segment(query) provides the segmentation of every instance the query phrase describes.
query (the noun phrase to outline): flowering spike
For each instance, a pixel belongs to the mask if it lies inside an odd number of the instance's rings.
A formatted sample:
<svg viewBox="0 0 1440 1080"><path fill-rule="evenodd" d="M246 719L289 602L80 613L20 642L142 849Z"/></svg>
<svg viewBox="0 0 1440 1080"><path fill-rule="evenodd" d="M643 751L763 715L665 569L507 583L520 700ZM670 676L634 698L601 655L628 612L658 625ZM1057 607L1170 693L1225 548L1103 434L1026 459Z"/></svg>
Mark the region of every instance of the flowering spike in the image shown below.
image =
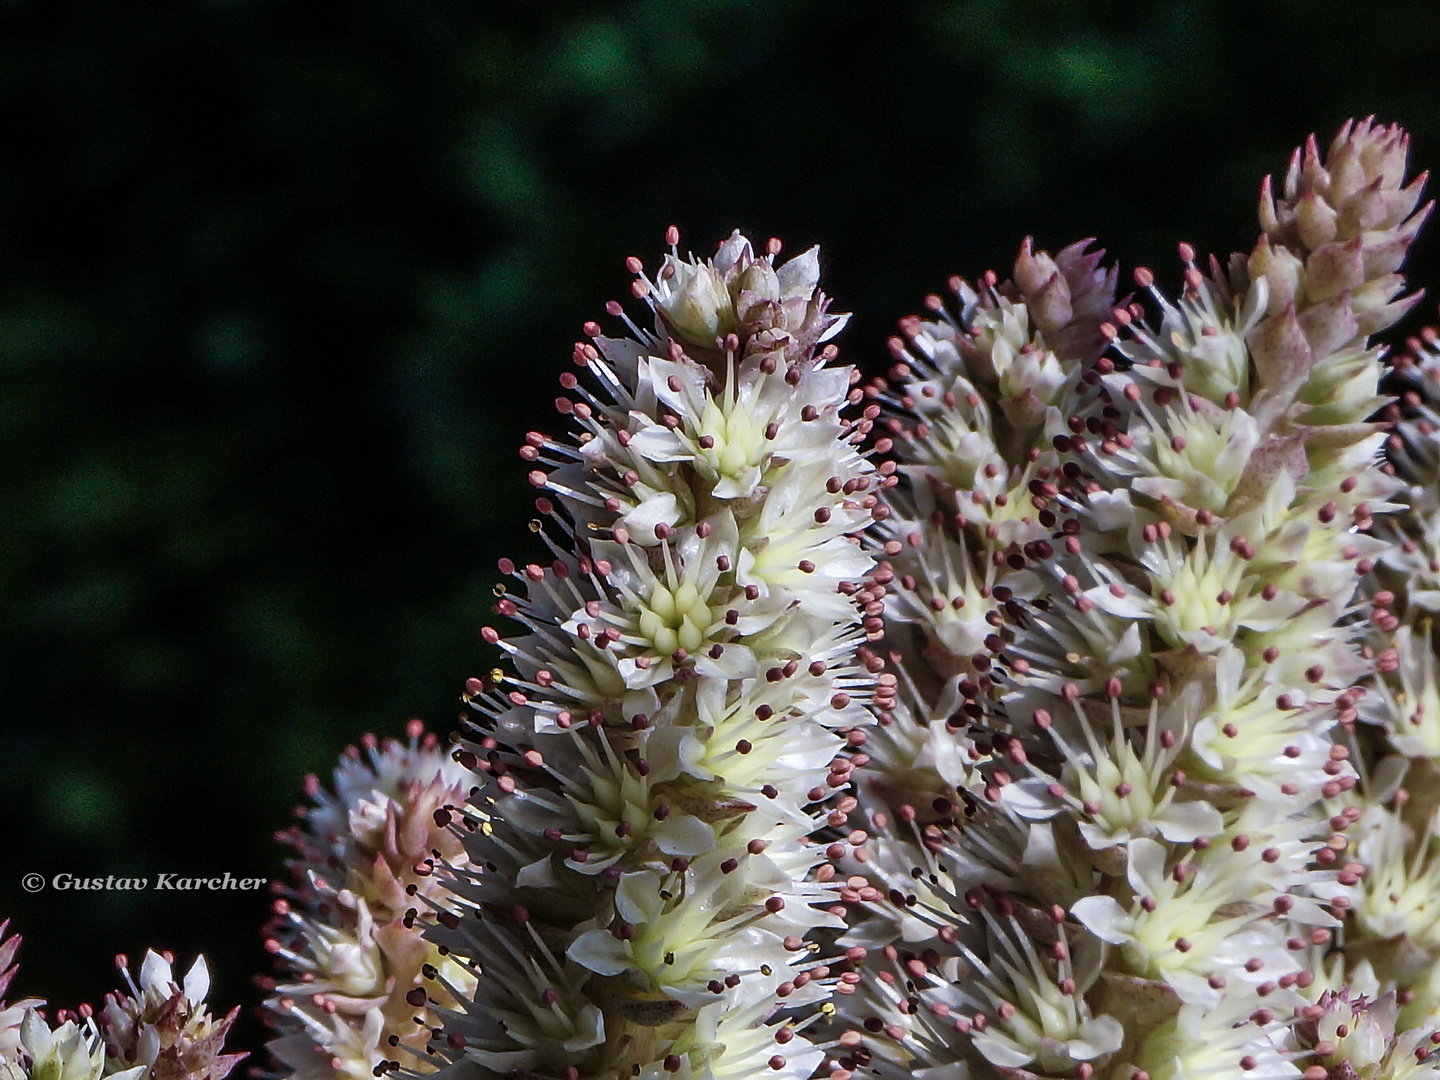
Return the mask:
<svg viewBox="0 0 1440 1080"><path fill-rule="evenodd" d="M434 1008L449 1006L474 987L475 976L421 939L423 927L447 915L443 876L435 871L466 864L459 833L483 820L462 807L472 780L468 769L415 720L407 724L407 742L367 740L364 756L343 756L334 773L333 791L316 784L309 790L315 805L305 812L305 827L286 837L297 852L289 865L294 882L277 902L265 946L280 959L282 975L266 1006L277 1036L268 1047L286 1074L315 1080L370 1077L401 1048L422 1053L439 1021ZM477 685L466 692L484 693L482 680Z"/></svg>
<svg viewBox="0 0 1440 1080"><path fill-rule="evenodd" d="M873 468L857 448L856 421L844 416L854 374L820 345L842 325L819 290L815 249L775 266L778 243L759 253L737 232L706 262L669 254L644 297L655 314L654 330L594 339L603 395L588 396L580 443L539 478L560 504L545 534L555 556L552 568L523 576L524 595L507 594L520 636L487 635L507 652L515 668L468 701L479 715L460 751L486 763L469 806L486 824L465 838L468 865L451 862L448 900L457 916L426 931L433 943L482 972L445 1019L446 1036L415 1071L445 1062L482 1074L578 1075L774 1071L800 1080L815 1071L825 1053L774 1013L813 1019L837 980L809 958L817 929L838 926L825 851L809 837L833 819L852 768L844 736L866 723L874 679L855 659L863 634L855 589L873 563L855 541L874 518Z"/></svg>
<svg viewBox="0 0 1440 1080"><path fill-rule="evenodd" d="M1289 1016L1352 974L1423 1003L1399 1023L1440 1020L1440 984L1432 916L1415 905L1438 889L1430 827L1400 795L1404 765L1357 756L1347 734L1365 711L1416 709L1406 747L1420 748L1436 678L1431 650L1379 608L1365 625L1359 583L1391 549L1367 532L1400 486L1377 465L1380 352L1367 339L1402 307L1398 266L1420 220L1417 187L1404 183L1404 135L1368 122L1348 126L1325 156L1313 144L1297 154L1279 196L1265 185L1258 245L1225 267L1180 244L1185 292L1172 303L1143 269L1134 278L1158 308L1158 326L1128 302L1064 307L1060 266L1023 243L1013 284L961 289L961 317L903 322L893 386L881 394L903 485L883 493L891 512L878 527L887 602L877 629L895 686L855 776L869 838L843 893L855 908L845 943L880 949L891 964L871 967L845 1008L862 1053L843 1062L899 1077L915 1070L1060 1078L1106 1075L1161 1080L1213 1073L1281 1078L1347 1075L1334 1031L1313 1037ZM1398 1036L1393 1011L1353 1061L1354 1075L1375 1075L1418 1047L1418 1037ZM1401 467L1434 488L1438 422L1403 430ZM1366 695L1373 657L1400 685ZM1350 910L1344 954L1334 952L1340 917ZM1394 806L1360 810L1370 787ZM1087 323L1084 338L1053 326L1065 318ZM1368 823L1357 842L1329 824ZM1438 805L1427 763L1425 816ZM1420 571L1418 539L1405 569Z"/></svg>

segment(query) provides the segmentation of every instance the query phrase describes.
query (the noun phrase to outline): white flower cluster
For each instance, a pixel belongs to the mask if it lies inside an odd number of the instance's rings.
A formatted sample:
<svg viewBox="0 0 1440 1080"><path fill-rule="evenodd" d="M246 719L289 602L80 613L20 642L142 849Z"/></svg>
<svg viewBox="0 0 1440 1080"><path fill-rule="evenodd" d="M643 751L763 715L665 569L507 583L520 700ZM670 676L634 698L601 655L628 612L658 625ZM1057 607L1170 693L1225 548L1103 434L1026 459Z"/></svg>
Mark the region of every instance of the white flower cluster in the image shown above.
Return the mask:
<svg viewBox="0 0 1440 1080"><path fill-rule="evenodd" d="M858 763L874 680L859 656L873 599L862 584L873 563L857 536L885 511L878 496L886 481L858 450L874 415L848 417L842 410L861 399L853 369L829 365L843 317L829 314L814 248L777 265L778 241L759 254L737 231L707 260L680 256L676 231L653 278L632 258L633 292L653 309L653 331L626 321L632 337L606 337L594 323L573 356L589 383L567 374L559 410L580 427L578 443L532 433L521 455L532 462L549 562L500 566L520 588L499 588L498 612L521 626L518 635L485 630L513 665L471 682L466 696L480 717L456 756L481 778L468 810L467 863L453 866L457 918L443 915L431 938L476 974L473 996L436 972L431 994L464 998L432 1045L433 1063L476 1077L810 1077L827 1055L802 1032L859 978L825 948L841 927L830 860L846 848L814 841L816 831L842 825L851 804L840 797Z"/></svg>
<svg viewBox="0 0 1440 1080"><path fill-rule="evenodd" d="M470 993L474 977L423 939L422 932L444 906L444 884L436 868L465 866L464 847L449 826L450 807L463 804L473 779L417 720L409 722L406 743L366 736L363 751L351 746L334 772L332 793L312 774L305 787L315 805L297 811L306 823L281 835L298 853L289 865L295 884L276 903L265 946L280 962L282 978L269 981L268 1017L279 1034L268 1046L278 1063L277 1075L309 1080L371 1080L396 1062L424 1072L428 1067L423 1051L437 1021L421 982L443 970L456 993Z"/></svg>
<svg viewBox="0 0 1440 1080"><path fill-rule="evenodd" d="M1134 275L1160 313L1157 326L1140 303L1112 300L1114 278L1077 244L1051 259L1023 247L1012 281L955 282L960 315L905 322L890 383L873 385L905 483L892 494L873 586L892 591L885 626L890 665L868 767L857 772L860 826L876 836L853 855L851 948L868 952L863 993L847 1003L849 1066L888 1075L1162 1079L1202 1076L1333 1078L1434 1070L1420 981L1435 979L1440 877L1432 823L1440 797L1414 797L1416 770L1437 777L1430 758L1403 769L1357 733L1357 720L1381 720L1402 755L1421 751L1437 716L1391 722L1380 716L1437 701L1428 629L1406 631L1392 610L1400 584L1366 598L1378 560L1415 574L1371 528L1401 487L1380 461L1382 349L1370 341L1413 304L1397 271L1419 226L1420 181L1406 184L1404 133L1368 122L1346 125L1324 156L1313 141L1296 154L1278 199L1266 182L1256 249L1202 269L1184 244L1184 295L1171 303L1144 268ZM1405 438L1423 462L1433 420ZM1401 685L1378 693L1375 678L1398 674ZM1428 521L1410 528L1417 555Z"/></svg>
<svg viewBox="0 0 1440 1080"><path fill-rule="evenodd" d="M0 999L0 1080L224 1080L246 1053L222 1053L224 1040L239 1011L238 1006L222 1019L216 1021L205 1008L211 979L204 957L198 957L180 984L173 977L171 955L148 950L142 963L138 985L130 974L125 956L116 958L129 990L110 994L99 1013L86 1004L73 1011L61 1010L52 1029L38 1009L44 1002L28 998L8 1007ZM10 966L21 939L0 940L0 995L5 992L17 968ZM0 922L1 939L8 923Z"/></svg>

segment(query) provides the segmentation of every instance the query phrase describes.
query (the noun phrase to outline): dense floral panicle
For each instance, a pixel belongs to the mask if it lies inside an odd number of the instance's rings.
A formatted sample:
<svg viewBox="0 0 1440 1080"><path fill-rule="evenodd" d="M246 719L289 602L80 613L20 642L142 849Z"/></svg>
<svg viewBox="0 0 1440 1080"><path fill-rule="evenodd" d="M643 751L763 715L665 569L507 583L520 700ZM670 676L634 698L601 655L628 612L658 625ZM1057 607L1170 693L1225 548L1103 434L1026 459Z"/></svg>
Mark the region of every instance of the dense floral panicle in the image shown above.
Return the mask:
<svg viewBox="0 0 1440 1080"><path fill-rule="evenodd" d="M1362 524L1381 510L1396 484L1369 467L1384 438L1367 419L1383 401L1376 394L1382 354L1357 333L1330 343L1325 350L1263 316L1268 286L1262 278L1237 295L1223 279L1200 274L1189 251L1186 292L1177 306L1159 293L1148 270L1138 274L1162 309L1160 326L1152 328L1134 317L1127 318L1129 336L1116 344L1125 366L1103 377L1091 413L1070 421L1072 447L1107 497L1093 515L1094 528L1107 532L1132 524L1136 508L1150 511L1192 536L1206 520L1233 518L1266 499L1275 482L1291 483L1296 498L1323 523ZM1349 396L1319 382L1322 361L1347 367L1359 391Z"/></svg>
<svg viewBox="0 0 1440 1080"><path fill-rule="evenodd" d="M276 904L266 948L280 958L281 974L266 1005L278 1036L270 1045L280 1075L300 1078L367 1077L396 1057L396 1047L423 1048L435 1021L419 988L423 973L447 968L453 985L466 992L474 978L445 959L421 937L421 929L446 902L438 866L464 867L464 846L448 825L451 807L463 806L472 781L469 772L417 721L410 722L407 743L366 737L364 750L349 748L334 772L332 792L312 776L306 782L314 806L298 811L305 824L281 835L298 853L289 864L295 883Z"/></svg>
<svg viewBox="0 0 1440 1080"><path fill-rule="evenodd" d="M1387 515L1377 531L1391 543L1369 584L1372 604L1366 642L1376 653L1374 692L1360 703L1362 717L1374 724L1374 737L1365 744L1368 772L1364 798L1350 807L1363 829L1355 857L1368 865L1354 913L1342 974L1351 979L1362 968L1400 996L1402 1026L1440 1024L1440 908L1436 907L1435 816L1440 809L1440 734L1440 704L1437 700L1440 666L1434 647L1432 620L1440 605L1440 511L1435 492L1440 479L1440 454L1437 450L1436 331L1427 327L1396 357L1391 385L1399 396L1384 412L1393 429L1385 446L1388 465L1402 484L1399 512Z"/></svg>
<svg viewBox="0 0 1440 1080"><path fill-rule="evenodd" d="M1048 451L1047 418L1073 399L1077 375L1097 356L1104 342L1099 330L1113 303L1115 271L1099 268L1103 252L1086 251L1088 241L1064 249L1054 260L1025 242L1015 264L1013 279L1000 285L992 273L981 280L978 291L960 277L950 283L960 302L959 316L950 314L939 297L930 298L937 320L908 319L901 323L904 337L892 339L891 348L896 364L882 399L895 411L884 422L896 445L896 459L918 488L933 485L947 497L946 501L983 529L992 524L1002 533L1021 529L1033 512L1025 485L1034 477L1016 466L1037 464L1029 460L1032 450Z"/></svg>
<svg viewBox="0 0 1440 1080"><path fill-rule="evenodd" d="M1399 486L1378 464L1381 353L1368 339L1393 313L1418 187L1389 202L1394 220L1367 211L1360 189L1398 191L1405 157L1399 134L1365 125L1343 131L1321 175L1318 163L1293 182L1254 254L1203 270L1184 244L1185 291L1177 303L1160 294L1148 269L1135 276L1160 313L1152 325L1142 304L1105 305L1093 355L1051 367L1032 350L1025 373L1045 411L994 407L1034 314L998 303L988 326L970 318L940 334L909 325L896 380L912 380L888 429L905 486L892 493L878 582L894 595L884 628L898 688L888 719L920 721L910 738L869 739L886 773L858 783L870 839L853 857L851 942L888 957L846 1014L863 1029L854 1061L989 1076L1295 1076L1300 1051L1287 1034L1341 928L1369 934L1356 910L1369 899L1359 826L1370 764L1353 726L1377 710L1366 681L1401 662L1358 617L1360 587L1388 546L1368 532ZM1325 196L1365 226L1344 225L1311 251L1288 229ZM994 940L992 908L1013 925L1011 953ZM1333 289L1342 246L1359 277ZM942 719L953 749L937 751L928 717ZM978 347L1002 358L981 379ZM902 746L931 767L905 767ZM1381 610L1375 630L1396 630Z"/></svg>
<svg viewBox="0 0 1440 1080"><path fill-rule="evenodd" d="M910 893L932 849L963 811L965 797L989 783L975 767L992 754L964 734L995 686L991 668L1006 605L1043 587L1033 574L1015 570L1022 551L1047 550L1056 517L1046 506L1060 478L1058 456L1050 442L1065 409L1073 407L1079 374L1104 348L1102 326L1113 304L1115 270L1101 267L1102 254L1081 241L1052 257L1025 241L1007 282L987 273L975 287L957 277L950 282L961 309L953 316L937 295L926 301L934 320L906 319L891 346L896 362L889 385L878 382L866 390L888 407L880 448L892 451L903 484L888 495L890 512L873 530L882 559L867 588L875 604L885 603L886 642L897 671L885 675L876 704L882 728L869 739L860 799L864 825L875 837L853 853L860 869L902 896ZM851 941L873 943L889 938L884 916L852 931Z"/></svg>
<svg viewBox="0 0 1440 1080"><path fill-rule="evenodd" d="M840 330L847 317L828 314L828 301L818 289L818 256L813 249L776 268L777 241L759 256L739 233L723 243L714 260L681 259L674 244L653 282L633 257L628 265L637 276L633 289L657 314L653 331L626 320L633 338L608 337L593 322L585 327L591 340L577 345L573 359L598 383L598 396L567 373L561 384L576 396L557 399L560 410L581 423L580 446L531 432L521 457L553 468L531 472L531 482L554 493L574 524L609 529L619 523L638 545L653 547L662 542L656 531L696 525L722 507L731 510L742 538L759 558L768 512L810 516L821 510L840 510L826 489L831 480L849 485L852 506L832 519L824 513L805 530L791 529L790 546L761 558L752 573L763 589L773 575L786 576L801 560L826 565L844 535L856 527L855 512L875 505L855 451L842 455L840 407L861 394L847 388L859 376L850 369L824 368L834 351L817 347Z"/></svg>
<svg viewBox="0 0 1440 1080"><path fill-rule="evenodd" d="M952 695L957 679L983 692L1000 609L1014 591L1030 596L1041 586L1031 575L1014 573L1023 551L1048 550L1056 518L1048 504L1064 481L1052 440L1066 411L1074 407L1080 373L1104 347L1100 329L1113 303L1115 270L1101 268L1103 254L1080 242L1051 257L1025 241L1006 283L987 273L976 288L958 277L950 283L960 302L959 316L950 314L939 297L929 298L937 320L907 319L891 346L896 361L889 384L877 383L866 390L888 407L879 448L892 451L904 484L889 495L889 512L874 531L884 558L870 590L886 600L890 646L923 659L913 674L923 696L935 700Z"/></svg>
<svg viewBox="0 0 1440 1080"><path fill-rule="evenodd" d="M131 975L123 955L116 960L130 991L108 994L104 1008L94 1015L104 1046L106 1073L117 1073L140 1065L143 1069L136 1080L223 1080L246 1053L222 1053L224 1039L239 1012L238 1005L220 1020L212 1017L204 1004L210 988L210 972L203 956L197 957L182 981L177 982L172 973L173 957L148 949L140 967L138 983Z"/></svg>
<svg viewBox="0 0 1440 1080"><path fill-rule="evenodd" d="M8 918L0 922L0 1060L15 1057L20 1044L20 1026L27 1010L45 1004L42 1000L34 998L21 999L7 1005L4 997L18 969L18 964L14 963L15 957L22 940L18 934L5 937L9 922Z"/></svg>
<svg viewBox="0 0 1440 1080"><path fill-rule="evenodd" d="M1395 363L1400 399L1386 411L1394 427L1387 445L1389 461L1404 484L1401 512L1388 516L1383 528L1392 543L1375 576L1368 641L1377 652L1375 692L1362 703L1362 714L1383 736L1370 748L1373 761L1366 803L1354 807L1364 829L1360 856L1370 867L1354 917L1354 953L1346 968L1365 962L1387 986L1397 987L1403 996L1403 1023L1440 1024L1440 911L1432 897L1440 874L1435 865L1435 815L1440 809L1440 718L1440 663L1434 649L1432 622L1440 600L1436 537L1440 537L1440 514L1435 494L1440 478L1440 455L1436 454L1435 331L1427 329Z"/></svg>
<svg viewBox="0 0 1440 1080"><path fill-rule="evenodd" d="M548 560L520 566L504 559L496 612L520 624L518 635L483 632L512 662L466 687L478 720L456 756L478 775L465 867L451 868L455 915L443 914L428 936L479 975L475 991L444 1012L445 1038L431 1043L432 1063L477 1076L742 1076L765 1070L804 1080L825 1056L800 1030L825 1009L850 960L824 958L816 930L838 930L830 850L811 834L842 825L854 800L841 796L862 753L875 676L857 656L867 632L859 605L875 602L859 534L883 514L878 492L892 481L859 452L878 407L852 419L841 410L862 400L853 369L829 366L835 349L820 346L844 321L828 312L813 250L777 266L778 242L759 255L738 232L710 260L682 259L672 230L670 251L652 280L634 258L635 291L656 313L653 331L627 322L632 338L607 337L592 323L574 358L590 380L565 375L559 409L580 427L578 444L533 433L521 455L533 463Z"/></svg>

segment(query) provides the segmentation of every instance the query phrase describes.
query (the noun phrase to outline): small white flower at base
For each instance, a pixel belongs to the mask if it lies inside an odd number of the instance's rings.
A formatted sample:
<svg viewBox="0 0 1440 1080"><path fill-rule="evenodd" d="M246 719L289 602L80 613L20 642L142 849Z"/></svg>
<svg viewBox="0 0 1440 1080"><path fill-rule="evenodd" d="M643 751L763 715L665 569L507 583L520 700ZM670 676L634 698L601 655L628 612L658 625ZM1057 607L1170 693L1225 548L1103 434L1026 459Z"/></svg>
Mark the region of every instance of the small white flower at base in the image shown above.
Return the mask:
<svg viewBox="0 0 1440 1080"><path fill-rule="evenodd" d="M7 1005L4 996L18 969L18 964L12 964L22 940L19 935L4 936L10 923L8 919L0 921L0 1062L12 1059L18 1054L20 1043L20 1027L27 1011L45 1004L42 1000L34 998L23 998Z"/></svg>
<svg viewBox="0 0 1440 1080"><path fill-rule="evenodd" d="M204 1003L210 988L210 972L203 956L198 956L180 983L173 976L171 958L148 949L141 965L138 986L121 956L116 961L129 986L129 994L113 993L107 996L105 1006L95 1017L103 1039L107 1071L117 1071L139 1065L138 1080L223 1080L246 1053L221 1054L223 1041L239 1012L238 1006L218 1021L210 1016Z"/></svg>

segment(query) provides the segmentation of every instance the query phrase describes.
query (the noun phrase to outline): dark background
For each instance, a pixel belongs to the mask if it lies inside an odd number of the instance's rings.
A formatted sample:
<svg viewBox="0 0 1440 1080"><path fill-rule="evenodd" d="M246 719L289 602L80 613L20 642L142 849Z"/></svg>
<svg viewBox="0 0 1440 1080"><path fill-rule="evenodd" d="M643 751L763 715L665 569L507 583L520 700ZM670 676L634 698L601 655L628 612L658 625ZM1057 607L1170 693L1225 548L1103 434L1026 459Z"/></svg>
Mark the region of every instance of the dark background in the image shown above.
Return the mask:
<svg viewBox="0 0 1440 1080"><path fill-rule="evenodd" d="M491 2L0 0L0 909L27 938L17 990L71 1006L115 985L110 956L154 945L208 953L217 976L212 1004L255 1003L265 894L24 893L23 873L278 875L282 856L270 835L287 824L305 771L327 772L342 746L366 730L398 734L412 715L448 732L465 677L495 662L479 641L500 554L536 554L519 443L528 427L552 425L549 403L581 325L627 289L626 254L654 261L670 222L702 253L732 228L825 248L828 289L855 318L842 341L851 358L878 372L892 325L953 273L1006 267L1024 234L1051 249L1094 235L1128 268L1148 262L1173 286L1176 240L1224 253L1252 242L1256 186L1306 134L1370 112L1410 126L1418 165L1440 164L1440 4L1418 2L1072 3L671 0L536 5ZM1427 236L1413 261L1416 281L1436 281L1438 244ZM251 1019L235 1041L254 1050L261 1032Z"/></svg>

